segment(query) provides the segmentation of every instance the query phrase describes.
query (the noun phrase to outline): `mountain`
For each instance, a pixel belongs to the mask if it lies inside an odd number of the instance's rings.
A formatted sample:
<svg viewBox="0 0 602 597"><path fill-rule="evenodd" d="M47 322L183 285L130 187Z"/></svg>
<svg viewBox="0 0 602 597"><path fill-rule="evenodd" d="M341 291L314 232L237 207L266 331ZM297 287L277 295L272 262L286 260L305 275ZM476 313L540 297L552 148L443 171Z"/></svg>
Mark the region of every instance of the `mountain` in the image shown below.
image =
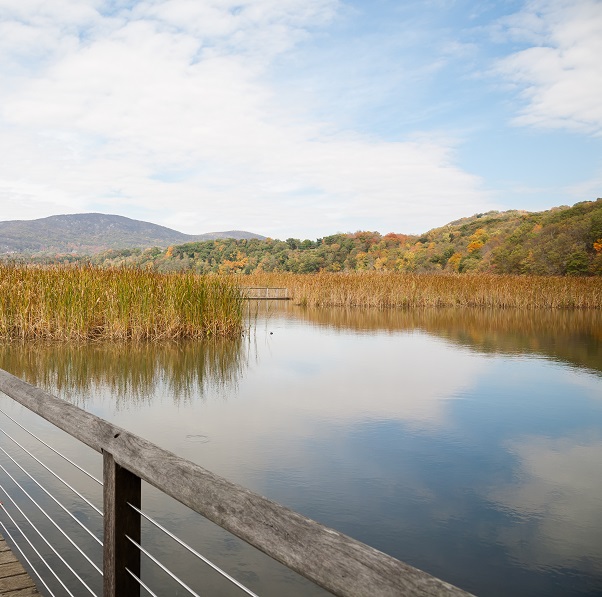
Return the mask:
<svg viewBox="0 0 602 597"><path fill-rule="evenodd" d="M0 253L62 253L93 254L116 248L128 248L165 247L176 244L225 238L242 239L264 239L261 235L243 231L234 231L214 232L198 235L185 234L166 227L121 216L96 213L60 215L33 220L0 221Z"/></svg>

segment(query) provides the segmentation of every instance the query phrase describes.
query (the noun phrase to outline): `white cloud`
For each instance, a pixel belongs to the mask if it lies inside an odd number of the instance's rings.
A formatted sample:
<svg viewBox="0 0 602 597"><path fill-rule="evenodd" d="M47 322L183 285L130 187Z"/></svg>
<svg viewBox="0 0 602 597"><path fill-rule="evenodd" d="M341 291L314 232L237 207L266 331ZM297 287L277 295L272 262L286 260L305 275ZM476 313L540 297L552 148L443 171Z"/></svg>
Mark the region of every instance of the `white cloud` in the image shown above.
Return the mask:
<svg viewBox="0 0 602 597"><path fill-rule="evenodd" d="M523 469L515 482L493 488L487 497L494 502L522 519L529 520L528 524L500 531L499 541L505 544L524 565L553 567L562 566L583 566L583 561L599 562L602 557L602 544L600 540L600 525L591 522L602 520L602 504L599 498L602 491L602 442L598 439L577 441L572 439L552 439L534 437L510 444L509 451L518 457ZM525 541L525 533L529 533L529 540Z"/></svg>
<svg viewBox="0 0 602 597"><path fill-rule="evenodd" d="M332 0L281 0L137 2L132 8L112 8L99 1L16 4L0 0L0 50L6 50L0 73L0 150L5 158L0 166L1 218L40 217L58 212L113 211L136 217L143 210L146 217L191 233L237 227L277 236L314 236L362 228L419 233L427 228L437 212L439 224L459 216L490 208L480 180L454 165L454 146L445 139L390 142L340 129L333 123L321 123L283 103L269 72L273 59L292 50L312 29L329 24L339 3Z"/></svg>
<svg viewBox="0 0 602 597"><path fill-rule="evenodd" d="M602 86L602 4L597 0L535 0L527 3L525 9L503 22L507 32L513 38L531 43L531 47L512 54L499 62L497 71L517 85L524 105L515 122L520 125L573 130L599 136L602 132L602 103L600 97Z"/></svg>

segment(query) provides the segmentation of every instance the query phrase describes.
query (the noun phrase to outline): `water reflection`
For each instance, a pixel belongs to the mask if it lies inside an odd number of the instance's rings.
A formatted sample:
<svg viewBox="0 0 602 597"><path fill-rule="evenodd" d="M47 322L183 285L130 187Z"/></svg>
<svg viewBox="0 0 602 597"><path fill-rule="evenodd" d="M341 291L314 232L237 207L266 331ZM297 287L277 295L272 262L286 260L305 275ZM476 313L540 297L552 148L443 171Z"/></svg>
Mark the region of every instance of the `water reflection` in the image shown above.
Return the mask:
<svg viewBox="0 0 602 597"><path fill-rule="evenodd" d="M167 385L166 390L178 401L205 394L209 386L215 391L226 389L231 392L251 361L257 359L256 334L258 322L268 327L271 320L286 317L337 330L359 332L366 335L382 332L391 333L421 331L483 354L538 355L578 367L602 373L602 312L591 311L444 309L384 310L302 308L283 302L273 303L259 304L249 336L232 340L223 339L161 344L154 343L126 344L112 343L81 345L20 343L0 344L0 367L32 383L58 393L76 402L93 388L103 386L118 400L130 400L135 403L149 399L158 384Z"/></svg>
<svg viewBox="0 0 602 597"><path fill-rule="evenodd" d="M123 403L138 404L152 401L158 387L162 386L162 392L170 395L176 403L204 397L208 391L214 394L233 389L245 368L248 352L243 345L245 341L241 338L233 340L216 339L211 341L157 344L153 343L127 344L118 343L78 344L14 343L0 345L0 367L29 382L83 407L89 394L102 392L110 394L118 409Z"/></svg>
<svg viewBox="0 0 602 597"><path fill-rule="evenodd" d="M513 483L503 483L491 489L485 497L511 514L531 524L500 533L498 540L504 542L515 558L519 559L524 566L536 569L543 567L570 567L578 569L588 562L593 568L602 566L602 539L598 525L591 523L602 518L602 506L599 499L602 494L602 438L595 439L557 438L526 437L520 440L510 441L507 446L509 453L515 455L521 466L519 476Z"/></svg>
<svg viewBox="0 0 602 597"><path fill-rule="evenodd" d="M475 593L485 595L602 595L602 352L602 314L589 312L447 310L383 311L304 309L280 303L259 308L250 336L236 341L134 346L96 345L84 347L13 345L0 347L0 366L77 403L213 471ZM178 510L151 496L147 506L179 527L179 532L228 562L228 568L248 575L259 594L294 594L289 579L258 564L248 568L249 557L220 536L203 533ZM308 595L304 585L295 594Z"/></svg>
<svg viewBox="0 0 602 597"><path fill-rule="evenodd" d="M549 310L477 309L460 308L456 309L376 310L324 309L299 309L289 306L287 312L306 321L333 328L366 332L384 331L391 332L421 330L457 343L482 353L537 354L574 365L602 372L602 312L587 310Z"/></svg>

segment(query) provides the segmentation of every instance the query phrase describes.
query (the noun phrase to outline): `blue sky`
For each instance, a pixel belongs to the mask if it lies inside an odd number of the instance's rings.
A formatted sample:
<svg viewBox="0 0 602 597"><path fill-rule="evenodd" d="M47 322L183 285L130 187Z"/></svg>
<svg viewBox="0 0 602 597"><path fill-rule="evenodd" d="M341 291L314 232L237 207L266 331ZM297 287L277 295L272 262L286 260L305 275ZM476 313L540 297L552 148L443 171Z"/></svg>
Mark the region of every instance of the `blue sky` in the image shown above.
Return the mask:
<svg viewBox="0 0 602 597"><path fill-rule="evenodd" d="M241 228L279 238L314 238L337 232L368 230L420 233L463 216L495 209L537 210L602 197L602 4L600 0L469 1L461 0L142 0L0 0L0 220L31 219L55 214L99 211L150 221L192 233Z"/></svg>

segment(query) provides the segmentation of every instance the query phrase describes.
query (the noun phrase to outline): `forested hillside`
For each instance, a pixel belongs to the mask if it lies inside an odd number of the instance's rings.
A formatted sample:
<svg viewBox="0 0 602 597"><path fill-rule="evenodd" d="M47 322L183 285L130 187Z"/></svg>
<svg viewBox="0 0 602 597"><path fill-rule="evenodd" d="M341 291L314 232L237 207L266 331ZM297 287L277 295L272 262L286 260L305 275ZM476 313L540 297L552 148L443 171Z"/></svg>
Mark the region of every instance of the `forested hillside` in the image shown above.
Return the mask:
<svg viewBox="0 0 602 597"><path fill-rule="evenodd" d="M160 271L193 270L198 272L249 273L256 270L307 273L322 271L354 271L391 270L413 272L480 272L516 274L563 275L602 275L602 199L534 213L520 211L490 212L462 219L418 236L391 233L384 236L376 232L361 232L331 235L314 241L290 238L285 241L269 239L224 239L175 245L163 250L158 248L143 250L130 249L109 251L93 257L93 263L108 266L132 265L151 267ZM63 261L77 258L62 256Z"/></svg>

